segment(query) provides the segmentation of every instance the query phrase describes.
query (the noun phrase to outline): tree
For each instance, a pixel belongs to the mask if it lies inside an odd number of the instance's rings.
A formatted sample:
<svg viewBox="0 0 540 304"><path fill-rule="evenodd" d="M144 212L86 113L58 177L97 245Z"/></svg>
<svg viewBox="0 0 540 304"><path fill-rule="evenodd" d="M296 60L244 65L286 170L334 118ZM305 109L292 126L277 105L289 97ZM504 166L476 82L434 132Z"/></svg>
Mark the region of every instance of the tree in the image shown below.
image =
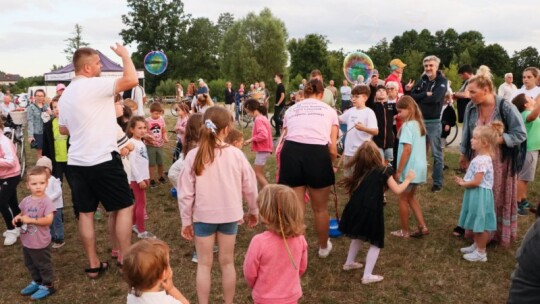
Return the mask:
<svg viewBox="0 0 540 304"><path fill-rule="evenodd" d="M487 46L479 51L477 60L479 64L487 65L495 75L501 76L510 71L510 58L507 53L505 49L499 44L492 44Z"/></svg>
<svg viewBox="0 0 540 304"><path fill-rule="evenodd" d="M531 46L519 51L515 51L511 59L512 71L513 72L515 81L517 86L522 86L522 80L521 76L524 69L528 67L540 67L540 59L539 54L537 49Z"/></svg>
<svg viewBox="0 0 540 304"><path fill-rule="evenodd" d="M290 74L295 75L299 74L305 77L314 69L319 69L324 76L328 77L330 72L328 66L328 52L327 47L328 41L325 36L317 34L307 34L305 37L297 40L293 39L289 41L287 48L291 57Z"/></svg>
<svg viewBox="0 0 540 304"><path fill-rule="evenodd" d="M88 46L89 44L83 41L82 36L82 28L79 24L75 24L74 31L72 33L74 36L70 38L63 40L67 42L67 47L63 51L66 55L66 59L70 62L72 61L72 57L74 53L78 48Z"/></svg>
<svg viewBox="0 0 540 304"><path fill-rule="evenodd" d="M423 58L425 57L425 53L414 50L407 50L401 59L408 66L404 70L402 78L405 82L407 82L412 79L412 80L416 80L420 78L420 77L423 72Z"/></svg>
<svg viewBox="0 0 540 304"><path fill-rule="evenodd" d="M177 59L178 68L172 71L175 78L201 78L208 80L219 77L219 70L218 57L220 40L218 27L211 22L208 18L197 18L192 20L184 39L184 43L181 53L177 53Z"/></svg>
<svg viewBox="0 0 540 304"><path fill-rule="evenodd" d="M221 59L222 64L221 69L224 76L237 84L244 82L258 81L263 80L268 84L271 93L274 88L274 82L273 80L275 73L284 73L286 65L287 59L286 49L287 33L284 23L272 15L271 11L267 7L257 15L254 13L249 13L246 17L235 22L227 31L224 36L220 47Z"/></svg>
<svg viewBox="0 0 540 304"><path fill-rule="evenodd" d="M182 51L183 42L181 38L185 38L185 33L190 21L190 15L184 14L184 6L181 0L127 0L127 5L129 9L128 13L122 16L122 21L127 27L119 32L124 44L137 43L137 51L132 54L132 58L136 67L141 67L145 54L151 51L158 50L164 51L169 60L168 69L162 74L158 76L146 74L147 91L151 93L160 81L169 78L173 71L182 68L175 60L179 57L175 54Z"/></svg>
<svg viewBox="0 0 540 304"><path fill-rule="evenodd" d="M470 57L470 62L466 63L461 61L460 64L470 64L473 66L478 66L482 64L482 62L479 62L478 57L479 52L485 47L483 35L477 31L470 31L461 33L458 37L458 42L456 48L456 53L460 54L466 50Z"/></svg>
<svg viewBox="0 0 540 304"><path fill-rule="evenodd" d="M374 46L370 47L366 52L366 53L372 60L376 69L378 70L382 79L386 78L390 74L389 63L392 59L392 54L391 54L389 45L386 39L384 38Z"/></svg>
<svg viewBox="0 0 540 304"><path fill-rule="evenodd" d="M234 15L230 13L226 12L227 13L221 13L218 18L217 25L217 26L219 33L220 38L222 38L226 32L234 23Z"/></svg>
<svg viewBox="0 0 540 304"><path fill-rule="evenodd" d="M435 32L435 47L434 54L440 58L442 63L446 66L450 65L455 54L455 51L458 39L458 34L452 27L443 32L442 30Z"/></svg>
<svg viewBox="0 0 540 304"><path fill-rule="evenodd" d="M337 87L340 87L342 82L345 78L343 68L343 64L345 56L342 48L338 50L333 50L328 52L327 60L328 64L329 74L325 76L328 80L334 80Z"/></svg>

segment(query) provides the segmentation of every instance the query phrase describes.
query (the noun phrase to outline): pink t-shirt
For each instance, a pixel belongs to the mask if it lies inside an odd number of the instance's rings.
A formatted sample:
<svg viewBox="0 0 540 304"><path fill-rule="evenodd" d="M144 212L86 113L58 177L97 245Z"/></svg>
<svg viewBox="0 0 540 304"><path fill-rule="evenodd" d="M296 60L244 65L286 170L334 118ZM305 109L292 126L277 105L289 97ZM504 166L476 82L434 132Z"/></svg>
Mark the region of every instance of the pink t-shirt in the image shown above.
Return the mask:
<svg viewBox="0 0 540 304"><path fill-rule="evenodd" d="M180 117L178 117L175 127L175 129L177 133L177 140L182 142L183 143L188 119L187 114L184 118Z"/></svg>
<svg viewBox="0 0 540 304"><path fill-rule="evenodd" d="M157 147L162 147L164 143L163 138L163 133L165 126L165 122L162 116L155 120L150 117L146 118L148 131L150 134L154 139L154 143L150 144L147 145Z"/></svg>
<svg viewBox="0 0 540 304"><path fill-rule="evenodd" d="M328 105L321 101L316 99L305 99L288 109L284 116L283 127L287 129L285 140L293 141L299 143L321 145L328 145L331 141L330 134L333 126L339 126L337 112Z"/></svg>
<svg viewBox="0 0 540 304"><path fill-rule="evenodd" d="M26 228L26 232L21 231L20 238L24 247L31 249L42 249L47 247L51 241L50 226L40 226L32 224L27 224ZM21 213L26 215L34 219L44 217L56 211L56 210L51 199L47 196L40 198L33 198L31 195L22 200L19 206Z"/></svg>
<svg viewBox="0 0 540 304"><path fill-rule="evenodd" d="M248 285L252 290L252 296L255 303L267 304L272 303L297 303L298 299L302 297L302 290L300 281L300 277L306 271L308 262L307 255L307 243L303 235L286 239L294 262L294 266L289 256L282 237L270 231L266 231L253 237L246 253L243 269Z"/></svg>

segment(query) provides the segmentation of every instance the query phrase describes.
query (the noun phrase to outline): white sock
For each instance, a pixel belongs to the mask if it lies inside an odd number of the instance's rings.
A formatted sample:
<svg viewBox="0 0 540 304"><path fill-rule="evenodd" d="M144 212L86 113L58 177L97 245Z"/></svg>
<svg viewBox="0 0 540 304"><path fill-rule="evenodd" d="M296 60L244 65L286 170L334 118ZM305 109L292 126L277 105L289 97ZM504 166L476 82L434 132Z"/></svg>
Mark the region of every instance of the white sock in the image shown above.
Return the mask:
<svg viewBox="0 0 540 304"><path fill-rule="evenodd" d="M378 256L380 252L380 248L377 247L371 244L366 257L366 261L363 278L367 278L371 277L373 270L378 258Z"/></svg>
<svg viewBox="0 0 540 304"><path fill-rule="evenodd" d="M355 261L356 256L358 252L362 247L363 243L361 240L357 239L351 239L351 241L348 253L347 259L345 264L348 265L353 264Z"/></svg>

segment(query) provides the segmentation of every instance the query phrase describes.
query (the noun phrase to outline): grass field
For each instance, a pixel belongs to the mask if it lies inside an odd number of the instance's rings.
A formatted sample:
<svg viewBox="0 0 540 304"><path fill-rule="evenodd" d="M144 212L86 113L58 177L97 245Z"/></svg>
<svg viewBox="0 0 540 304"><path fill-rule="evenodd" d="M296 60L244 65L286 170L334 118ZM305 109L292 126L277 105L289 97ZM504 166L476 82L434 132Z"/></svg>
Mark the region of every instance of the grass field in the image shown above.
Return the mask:
<svg viewBox="0 0 540 304"><path fill-rule="evenodd" d="M511 275L515 264L514 256L523 235L535 219L532 215L519 218L519 239L509 250L497 246L488 248L489 261L485 263L471 263L462 259L458 249L470 243L451 236L451 232L457 221L463 192L453 181L454 170L457 166L458 154L454 151L446 151L446 161L451 169L445 171L445 188L435 195L429 191L430 183L420 187L418 196L431 234L423 239L397 239L389 235L390 231L399 229L399 218L395 195L388 194L388 204L385 208L386 232L386 247L382 250L374 272L385 277L382 283L365 286L360 283L362 271L342 272L341 267L345 260L350 240L345 238L333 239L334 249L327 259L318 259L312 214L308 207L306 217L309 258L308 270L302 279L303 297L299 303L500 303L506 302ZM53 260L57 293L43 303L125 303L127 287L123 282L118 268L113 263L107 274L98 280L89 280L82 270L87 267L87 261L78 237L76 224L71 207L69 188L64 185L66 246L53 251ZM190 261L194 245L180 237L181 224L176 200L171 197L169 184L148 191L148 214L147 229L169 244L172 250L171 257L175 284L192 303L196 303L195 279L196 265ZM0 248L0 303L28 303L30 299L19 296L19 291L31 280L23 262L21 245L19 241L15 246ZM238 233L235 261L237 272L237 286L235 303L251 303L250 292L244 280L242 272L243 258L250 240L254 235L264 230L260 224L255 230L241 225ZM106 230L106 217L96 222L99 255L102 260L111 260ZM215 260L212 281L212 303L222 303L219 266ZM540 188L535 181L530 188L529 197L536 201ZM275 161L272 157L267 167L269 180L274 180ZM22 182L19 188L19 200L29 194ZM348 199L341 191L339 197L341 212ZM363 262L368 245L358 254L358 260ZM35 151L29 151L30 163L35 164ZM246 153L251 162L254 155L245 148ZM329 203L330 214L334 213L334 205ZM168 117L168 125L174 125L173 118ZM245 129L247 139L251 130ZM168 157L167 167L171 164ZM134 235L132 241L138 240Z"/></svg>

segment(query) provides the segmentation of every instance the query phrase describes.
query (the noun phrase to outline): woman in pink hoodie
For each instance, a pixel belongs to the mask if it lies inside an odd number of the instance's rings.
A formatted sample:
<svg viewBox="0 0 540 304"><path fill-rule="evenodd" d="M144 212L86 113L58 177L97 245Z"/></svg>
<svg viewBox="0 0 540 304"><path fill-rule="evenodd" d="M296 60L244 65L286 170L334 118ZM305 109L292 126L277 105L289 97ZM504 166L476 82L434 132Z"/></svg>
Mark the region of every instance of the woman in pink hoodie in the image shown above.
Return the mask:
<svg viewBox="0 0 540 304"><path fill-rule="evenodd" d="M254 125L252 131L252 137L244 142L245 145L251 144L252 151L256 152L256 155L254 163L254 169L260 189L269 184L265 176L264 167L268 158L273 150L273 144L270 124L267 118L267 108L259 103L259 101L255 99L250 99L246 101L245 106L249 115L254 118Z"/></svg>
<svg viewBox="0 0 540 304"><path fill-rule="evenodd" d="M3 132L0 132L0 207L0 211L8 229L2 234L5 238L4 245L8 246L12 245L16 242L19 235L19 229L15 227L12 223L13 218L21 212L18 206L17 192L16 190L21 178L20 166L16 151L12 141L3 134ZM4 130L4 124L2 120L0 120L0 130Z"/></svg>

